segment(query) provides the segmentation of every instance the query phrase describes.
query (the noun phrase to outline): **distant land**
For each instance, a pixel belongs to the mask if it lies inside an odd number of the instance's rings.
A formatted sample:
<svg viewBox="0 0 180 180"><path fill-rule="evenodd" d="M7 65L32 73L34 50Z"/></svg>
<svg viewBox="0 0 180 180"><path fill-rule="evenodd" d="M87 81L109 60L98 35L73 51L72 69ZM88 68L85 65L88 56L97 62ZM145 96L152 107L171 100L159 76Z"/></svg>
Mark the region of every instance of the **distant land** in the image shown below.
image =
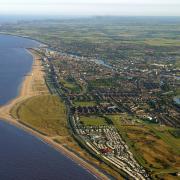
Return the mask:
<svg viewBox="0 0 180 180"><path fill-rule="evenodd" d="M25 77L24 87L28 86L20 97L0 109L0 114L6 119L42 139L72 159L93 174L93 178L108 179L134 179L138 180L155 179L174 180L179 178L180 172L180 107L176 100L180 95L180 17L131 17L97 16L95 17L77 18L24 20L16 22L1 23L0 33L26 37L43 43L43 46L30 48L35 57L37 64L33 64L32 72Z"/></svg>

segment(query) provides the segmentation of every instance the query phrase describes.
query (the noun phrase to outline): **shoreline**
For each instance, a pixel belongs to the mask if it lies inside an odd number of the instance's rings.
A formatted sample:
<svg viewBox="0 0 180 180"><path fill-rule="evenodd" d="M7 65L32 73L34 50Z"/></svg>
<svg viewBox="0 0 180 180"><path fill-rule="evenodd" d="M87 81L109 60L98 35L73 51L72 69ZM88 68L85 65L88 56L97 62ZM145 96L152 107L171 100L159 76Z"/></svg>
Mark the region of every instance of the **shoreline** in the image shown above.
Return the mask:
<svg viewBox="0 0 180 180"><path fill-rule="evenodd" d="M28 52L32 55L33 61L32 67L30 72L28 72L26 76L23 79L20 86L20 91L18 92L18 96L11 100L6 104L0 107L0 120L4 121L18 128L23 130L28 133L34 136L45 143L49 145L54 149L59 152L63 155L75 162L75 163L83 168L91 174L98 179L104 179L102 180L110 179L107 176L94 167L94 166L87 162L82 158L70 151L62 145L57 143L49 136L44 135L33 129L19 122L18 120L11 116L11 110L15 105L35 96L41 95L42 92L37 91L32 88L34 88L33 83L34 83L36 79L43 81L44 81L44 72L42 71L43 67L42 68L40 57L32 51L34 50L27 49ZM48 90L43 93L49 93ZM45 83L44 84L46 87Z"/></svg>
<svg viewBox="0 0 180 180"><path fill-rule="evenodd" d="M40 47L46 47L51 46L49 44L42 42L44 41L38 40L29 36L21 35L19 33L19 35L15 33L1 32L0 31L0 35L5 35L17 37L28 39L34 41L38 43L40 43Z"/></svg>

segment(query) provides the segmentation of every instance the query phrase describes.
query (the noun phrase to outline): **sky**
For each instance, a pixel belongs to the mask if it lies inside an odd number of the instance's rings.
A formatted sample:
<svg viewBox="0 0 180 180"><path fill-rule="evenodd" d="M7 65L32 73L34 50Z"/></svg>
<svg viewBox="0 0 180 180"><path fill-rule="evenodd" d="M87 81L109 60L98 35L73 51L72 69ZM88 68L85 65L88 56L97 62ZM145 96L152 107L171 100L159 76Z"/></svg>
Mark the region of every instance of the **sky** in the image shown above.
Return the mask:
<svg viewBox="0 0 180 180"><path fill-rule="evenodd" d="M180 0L0 0L0 15L20 15L24 14L29 15L57 15L70 16L75 15L79 16L84 15L88 16L97 15L103 16L104 15L109 16L107 15L118 16L180 16Z"/></svg>

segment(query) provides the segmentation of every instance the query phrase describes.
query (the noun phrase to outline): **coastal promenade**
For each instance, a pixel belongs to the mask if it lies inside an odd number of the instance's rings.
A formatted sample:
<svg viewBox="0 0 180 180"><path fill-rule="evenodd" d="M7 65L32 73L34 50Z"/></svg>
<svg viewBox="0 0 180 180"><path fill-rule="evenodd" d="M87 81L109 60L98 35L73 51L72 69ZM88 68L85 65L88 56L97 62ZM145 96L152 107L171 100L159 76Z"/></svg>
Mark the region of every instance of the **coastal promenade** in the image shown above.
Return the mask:
<svg viewBox="0 0 180 180"><path fill-rule="evenodd" d="M44 76L43 66L41 64L41 58L35 51L31 49L27 50L32 54L33 58L33 64L31 72L24 76L24 80L23 80L19 94L17 97L5 105L1 107L0 108L0 119L4 120L10 124L11 124L29 133L30 133L40 139L44 142L52 146L52 147L72 160L88 171L93 175L94 175L95 179L101 179L105 180L109 178L92 165L85 161L81 158L61 145L57 143L52 139L55 137L46 136L24 125L18 121L18 120L11 116L11 109L18 104L21 103L26 100L33 97L44 94L49 94L48 89L45 83Z"/></svg>

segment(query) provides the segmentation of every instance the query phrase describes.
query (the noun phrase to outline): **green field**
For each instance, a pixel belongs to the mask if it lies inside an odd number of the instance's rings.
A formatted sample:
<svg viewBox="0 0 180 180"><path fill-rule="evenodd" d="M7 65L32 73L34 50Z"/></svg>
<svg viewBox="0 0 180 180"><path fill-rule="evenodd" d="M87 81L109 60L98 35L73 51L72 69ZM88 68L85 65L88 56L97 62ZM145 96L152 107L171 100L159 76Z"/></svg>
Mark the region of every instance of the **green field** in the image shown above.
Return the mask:
<svg viewBox="0 0 180 180"><path fill-rule="evenodd" d="M80 86L79 86L74 82L70 82L63 79L60 80L60 81L63 85L64 87L68 89L72 92L75 93L79 93L81 90Z"/></svg>
<svg viewBox="0 0 180 180"><path fill-rule="evenodd" d="M175 63L175 68L180 68L180 58L179 55ZM175 74L179 76L180 76L180 73Z"/></svg>
<svg viewBox="0 0 180 180"><path fill-rule="evenodd" d="M170 39L156 38L152 39L154 38L150 39L147 39L145 42L146 44L154 46L180 46L180 41L178 40Z"/></svg>
<svg viewBox="0 0 180 180"><path fill-rule="evenodd" d="M73 83L71 83L63 79L60 80L60 81L64 86L64 87L72 89L75 88L75 84Z"/></svg>
<svg viewBox="0 0 180 180"><path fill-rule="evenodd" d="M115 125L120 126L118 125L129 124L136 124L143 123L145 122L133 116L131 116L126 113L118 115L107 115L107 117L111 119Z"/></svg>
<svg viewBox="0 0 180 180"><path fill-rule="evenodd" d="M92 101L74 101L73 103L76 107L79 106L95 106L96 104L96 102Z"/></svg>
<svg viewBox="0 0 180 180"><path fill-rule="evenodd" d="M67 120L65 107L64 103L61 102L58 97L50 95L42 95L44 96L39 96L31 98L22 103L18 105L12 110L12 114L20 119L20 122L24 123L41 132L51 136L56 135L61 135L68 134L67 125Z"/></svg>
<svg viewBox="0 0 180 180"><path fill-rule="evenodd" d="M83 125L88 126L95 126L104 125L108 125L108 124L105 118L96 116L80 116L80 121Z"/></svg>

